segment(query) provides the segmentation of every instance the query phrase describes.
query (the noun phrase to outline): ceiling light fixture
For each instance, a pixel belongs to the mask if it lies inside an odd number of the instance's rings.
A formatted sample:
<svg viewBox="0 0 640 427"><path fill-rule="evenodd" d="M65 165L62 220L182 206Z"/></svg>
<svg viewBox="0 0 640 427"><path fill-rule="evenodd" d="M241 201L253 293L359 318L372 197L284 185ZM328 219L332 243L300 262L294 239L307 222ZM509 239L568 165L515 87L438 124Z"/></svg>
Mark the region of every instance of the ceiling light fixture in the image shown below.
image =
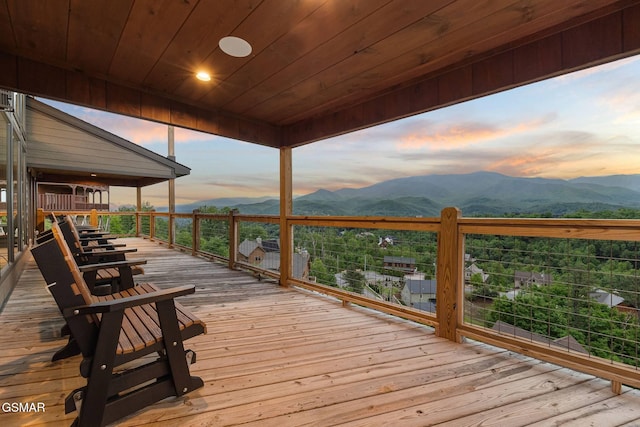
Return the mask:
<svg viewBox="0 0 640 427"><path fill-rule="evenodd" d="M211 79L211 78L210 74L204 71L199 71L198 73L197 71L196 77L198 80L205 81L210 81Z"/></svg>
<svg viewBox="0 0 640 427"><path fill-rule="evenodd" d="M252 51L252 47L248 42L241 38L233 36L227 36L220 39L219 44L220 49L227 54L231 56L238 57L246 57L250 55Z"/></svg>

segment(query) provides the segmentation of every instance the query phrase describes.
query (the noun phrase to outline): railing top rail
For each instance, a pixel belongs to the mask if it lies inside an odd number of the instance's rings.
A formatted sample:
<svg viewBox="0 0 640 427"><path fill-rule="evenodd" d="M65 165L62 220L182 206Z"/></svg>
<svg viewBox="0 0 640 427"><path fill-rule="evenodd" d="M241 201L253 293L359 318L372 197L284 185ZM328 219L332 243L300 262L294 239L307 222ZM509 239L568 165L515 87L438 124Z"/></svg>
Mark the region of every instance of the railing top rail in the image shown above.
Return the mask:
<svg viewBox="0 0 640 427"><path fill-rule="evenodd" d="M598 219L576 218L496 218L484 217L480 218L468 217L463 217L458 220L458 224L463 225L503 226L527 226L552 228L573 227L596 227L625 228L640 228L640 219Z"/></svg>
<svg viewBox="0 0 640 427"><path fill-rule="evenodd" d="M640 220L612 219L608 220L602 219L514 219L490 218L460 218L459 223L460 232L464 234L487 234L532 237L564 238L581 239L640 241Z"/></svg>
<svg viewBox="0 0 640 427"><path fill-rule="evenodd" d="M386 217L362 216L353 217L331 216L288 216L287 221L292 225L331 226L336 227L359 228L394 229L411 230L438 231L440 226L440 218Z"/></svg>
<svg viewBox="0 0 640 427"><path fill-rule="evenodd" d="M233 215L241 221L252 222L275 223L279 223L280 217L276 215L251 215L237 214Z"/></svg>

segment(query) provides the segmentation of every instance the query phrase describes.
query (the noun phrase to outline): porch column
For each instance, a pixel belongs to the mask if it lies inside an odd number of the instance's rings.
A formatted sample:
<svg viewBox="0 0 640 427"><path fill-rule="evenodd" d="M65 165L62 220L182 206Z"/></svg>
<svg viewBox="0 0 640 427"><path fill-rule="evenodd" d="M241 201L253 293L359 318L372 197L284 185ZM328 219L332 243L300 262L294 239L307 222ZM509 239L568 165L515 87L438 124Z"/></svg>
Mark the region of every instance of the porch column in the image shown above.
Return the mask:
<svg viewBox="0 0 640 427"><path fill-rule="evenodd" d="M168 154L167 158L173 161L176 159L175 152L175 135L173 126L169 125L168 128ZM169 179L168 181L169 209L169 213L175 213L175 179Z"/></svg>
<svg viewBox="0 0 640 427"><path fill-rule="evenodd" d="M168 235L169 246L171 247L174 243L175 237L175 218L173 215L175 212L175 179L168 179L168 190L169 204L168 208L169 212ZM168 127L168 159L175 161L174 127L170 125Z"/></svg>
<svg viewBox="0 0 640 427"><path fill-rule="evenodd" d="M461 307L462 285L463 260L464 256L461 252L463 245L458 230L458 220L461 216L461 212L458 208L450 207L442 210L441 215L441 227L438 237L437 267L436 276L437 289L436 300L436 313L439 325L436 330L436 335L457 342L461 341L457 333L458 319Z"/></svg>
<svg viewBox="0 0 640 427"><path fill-rule="evenodd" d="M137 186L139 187L136 187L136 236L140 236L141 232L141 217L139 213L142 209L142 198L141 187Z"/></svg>
<svg viewBox="0 0 640 427"><path fill-rule="evenodd" d="M288 223L288 218L292 213L292 147L284 147L280 149L280 247L280 285L284 286L288 286L287 282L291 274L291 266L293 242L293 237L291 228Z"/></svg>

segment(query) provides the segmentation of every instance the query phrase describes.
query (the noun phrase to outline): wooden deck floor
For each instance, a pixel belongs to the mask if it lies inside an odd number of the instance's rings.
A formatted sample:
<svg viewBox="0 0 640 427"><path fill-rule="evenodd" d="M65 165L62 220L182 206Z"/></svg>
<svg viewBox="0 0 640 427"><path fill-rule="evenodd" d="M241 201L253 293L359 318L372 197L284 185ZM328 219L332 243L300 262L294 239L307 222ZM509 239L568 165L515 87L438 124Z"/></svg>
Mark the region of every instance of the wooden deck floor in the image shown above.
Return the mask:
<svg viewBox="0 0 640 427"><path fill-rule="evenodd" d="M609 382L477 343L455 344L436 337L429 328L353 306L344 308L339 302L296 289L283 289L269 281L258 281L250 274L228 270L225 266L183 254L140 239L128 239L128 245L140 248L140 256L148 259L146 278L162 287L192 283L198 286L195 294L181 300L207 323L208 335L189 340L186 346L197 351L197 361L191 372L203 378L205 387L184 397L165 400L122 421L117 425L198 426L246 425L251 426L421 426L441 424L460 426L576 425L589 426L640 425L640 392L626 388L619 397L611 393ZM17 414L0 411L0 423L4 426L33 425L69 425L74 415L65 416L62 403L69 390L84 384L78 373L79 356L55 363L48 362L52 353L66 342L59 335L62 319L51 297L46 293L42 277L32 261L0 316L0 402L44 402L46 412Z"/></svg>

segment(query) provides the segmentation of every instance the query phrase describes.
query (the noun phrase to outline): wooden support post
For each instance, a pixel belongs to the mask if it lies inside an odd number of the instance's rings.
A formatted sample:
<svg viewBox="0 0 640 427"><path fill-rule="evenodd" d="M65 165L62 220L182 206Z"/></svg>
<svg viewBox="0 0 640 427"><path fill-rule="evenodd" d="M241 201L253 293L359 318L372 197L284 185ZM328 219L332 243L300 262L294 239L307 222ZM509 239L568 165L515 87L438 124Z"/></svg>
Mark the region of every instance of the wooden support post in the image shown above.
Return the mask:
<svg viewBox="0 0 640 427"><path fill-rule="evenodd" d="M617 395L620 395L622 392L622 384L620 381L612 380L611 383L612 392Z"/></svg>
<svg viewBox="0 0 640 427"><path fill-rule="evenodd" d="M229 212L229 255L228 268L233 270L235 267L237 257L238 245L238 221L236 215L238 211L234 209Z"/></svg>
<svg viewBox="0 0 640 427"><path fill-rule="evenodd" d="M150 240L153 240L155 236L155 216L154 214L155 210L153 210L148 212L149 222L149 236Z"/></svg>
<svg viewBox="0 0 640 427"><path fill-rule="evenodd" d="M463 270L464 255L462 251L463 246L458 231L458 220L462 215L458 208L449 207L442 210L441 215L441 227L438 237L437 267L436 276L437 285L436 304L436 313L439 324L436 330L436 335L459 343L460 339L457 335L457 327L460 305L459 297L463 295L461 274Z"/></svg>
<svg viewBox="0 0 640 427"><path fill-rule="evenodd" d="M90 214L90 225L94 227L98 227L98 222L99 224L98 218L98 214L96 209L91 209Z"/></svg>
<svg viewBox="0 0 640 427"><path fill-rule="evenodd" d="M175 179L169 179L168 182L169 222L168 227L168 241L169 247L173 247L175 240L175 219L173 215L175 212ZM175 144L174 127L170 125L168 127L168 159L175 161Z"/></svg>
<svg viewBox="0 0 640 427"><path fill-rule="evenodd" d="M169 214L168 223L168 245L171 249L174 245L175 237L175 218L172 212Z"/></svg>
<svg viewBox="0 0 640 427"><path fill-rule="evenodd" d="M293 232L287 218L292 215L292 147L284 147L280 149L280 246L280 286L288 286L288 281L291 276L292 268Z"/></svg>
<svg viewBox="0 0 640 427"><path fill-rule="evenodd" d="M142 209L142 200L141 187L137 187L136 190L136 236L139 237L141 233L141 217L139 213Z"/></svg>
<svg viewBox="0 0 640 427"><path fill-rule="evenodd" d="M194 209L192 217L192 256L196 256L200 249L200 224L199 209Z"/></svg>
<svg viewBox="0 0 640 427"><path fill-rule="evenodd" d="M41 208L37 208L36 215L36 229L39 233L44 232L45 228L45 214L43 209Z"/></svg>

